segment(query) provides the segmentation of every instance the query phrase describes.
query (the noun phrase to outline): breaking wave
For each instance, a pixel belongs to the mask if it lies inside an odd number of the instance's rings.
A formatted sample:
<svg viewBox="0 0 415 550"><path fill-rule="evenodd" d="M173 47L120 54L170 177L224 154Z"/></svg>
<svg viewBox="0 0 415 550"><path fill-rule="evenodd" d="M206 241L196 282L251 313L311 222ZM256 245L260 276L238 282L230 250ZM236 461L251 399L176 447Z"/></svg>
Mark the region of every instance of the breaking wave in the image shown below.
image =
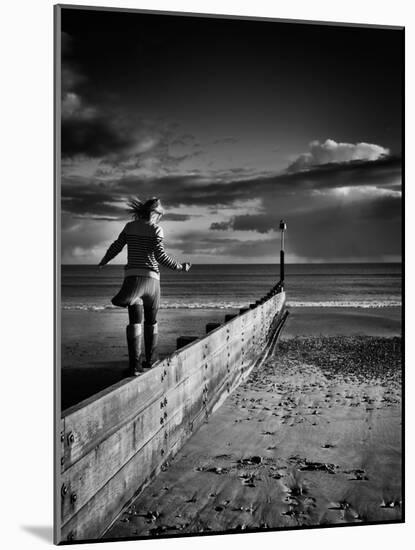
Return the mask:
<svg viewBox="0 0 415 550"><path fill-rule="evenodd" d="M351 301L347 300L313 301L294 301L287 300L287 307L325 307L329 308L333 307L350 308L374 308L397 307L402 305L400 300L361 300L363 301L355 300Z"/></svg>
<svg viewBox="0 0 415 550"><path fill-rule="evenodd" d="M366 309L373 308L400 307L402 304L400 300L350 300L309 301L297 300L287 300L287 307L296 308L314 307L325 308L362 308ZM160 309L188 309L192 310L205 309L237 309L248 306L248 302L239 302L228 301L224 302L195 302L185 304L181 302L169 302L162 304ZM110 304L106 305L92 304L62 304L62 310L79 311L89 311L98 312L111 310L114 311L121 309Z"/></svg>

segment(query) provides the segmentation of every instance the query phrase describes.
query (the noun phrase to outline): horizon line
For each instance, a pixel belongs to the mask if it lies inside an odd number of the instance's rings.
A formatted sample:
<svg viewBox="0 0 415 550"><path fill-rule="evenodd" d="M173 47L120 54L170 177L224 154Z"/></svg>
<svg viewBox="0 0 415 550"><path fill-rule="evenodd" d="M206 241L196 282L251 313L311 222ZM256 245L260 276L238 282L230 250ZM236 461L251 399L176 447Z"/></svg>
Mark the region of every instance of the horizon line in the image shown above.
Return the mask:
<svg viewBox="0 0 415 550"><path fill-rule="evenodd" d="M398 261L365 261L359 262L343 261L345 262L337 261L319 261L289 262L285 262L285 265L348 265L352 265L389 264L403 264L402 260ZM215 263L191 262L192 266L197 265L246 265L273 265L280 266L279 262L225 262L220 263L216 262ZM94 266L98 267L98 264L94 263L61 263L60 266L74 266L78 265L87 266ZM120 267L125 267L125 264L119 264L109 263L105 266Z"/></svg>

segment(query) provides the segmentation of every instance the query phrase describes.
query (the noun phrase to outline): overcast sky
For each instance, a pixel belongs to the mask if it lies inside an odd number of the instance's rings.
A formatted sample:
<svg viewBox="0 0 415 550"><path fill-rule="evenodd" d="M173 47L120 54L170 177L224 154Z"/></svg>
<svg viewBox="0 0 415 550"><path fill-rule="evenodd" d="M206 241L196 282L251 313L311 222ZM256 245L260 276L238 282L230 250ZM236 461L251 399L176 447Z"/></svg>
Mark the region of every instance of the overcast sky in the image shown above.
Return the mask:
<svg viewBox="0 0 415 550"><path fill-rule="evenodd" d="M278 262L280 218L287 219L288 229L286 237L287 259L292 262L345 261L401 261L402 37L401 30L363 29L283 23L62 9L62 263L97 263L129 218L124 213L127 198L160 196L167 212L163 222L167 250L181 259L199 263ZM125 264L125 251L114 262Z"/></svg>

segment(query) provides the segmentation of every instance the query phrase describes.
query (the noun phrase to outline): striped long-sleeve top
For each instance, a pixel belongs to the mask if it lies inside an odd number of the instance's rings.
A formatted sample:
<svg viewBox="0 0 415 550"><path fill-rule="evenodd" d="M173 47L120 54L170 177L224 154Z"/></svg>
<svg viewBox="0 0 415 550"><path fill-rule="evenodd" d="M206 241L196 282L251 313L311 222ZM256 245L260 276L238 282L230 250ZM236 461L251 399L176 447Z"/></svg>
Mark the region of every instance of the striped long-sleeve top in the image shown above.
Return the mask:
<svg viewBox="0 0 415 550"><path fill-rule="evenodd" d="M125 268L125 276L136 275L151 277L159 279L159 270L158 263L174 270L182 270L182 265L165 252L163 242L164 235L161 227L155 224L151 224L140 219L127 223L116 240L110 245L99 265L105 265L119 253L127 243L127 249L128 259Z"/></svg>

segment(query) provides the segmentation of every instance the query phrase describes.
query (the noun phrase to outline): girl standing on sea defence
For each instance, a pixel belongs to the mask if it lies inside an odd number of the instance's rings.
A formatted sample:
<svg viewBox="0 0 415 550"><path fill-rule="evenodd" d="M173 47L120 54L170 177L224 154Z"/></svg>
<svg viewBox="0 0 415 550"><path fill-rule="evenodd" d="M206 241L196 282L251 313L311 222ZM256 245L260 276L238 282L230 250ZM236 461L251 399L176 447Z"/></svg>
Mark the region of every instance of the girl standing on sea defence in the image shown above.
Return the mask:
<svg viewBox="0 0 415 550"><path fill-rule="evenodd" d="M118 237L110 246L98 266L103 266L116 256L127 243L128 262L125 268L124 280L121 289L111 300L112 304L121 307L128 307L129 321L126 331L129 359L129 368L132 375L136 376L146 368L150 368L154 360L158 336L157 317L160 301L160 275L158 263L174 270L188 272L191 267L191 263L180 263L166 253L163 244L163 230L158 224L164 212L160 200L156 197L143 202L137 199L132 199L128 204L128 212L133 215L134 220L126 224ZM145 359L140 365L141 343L141 324L143 316L140 299L143 303L144 315L144 337Z"/></svg>

